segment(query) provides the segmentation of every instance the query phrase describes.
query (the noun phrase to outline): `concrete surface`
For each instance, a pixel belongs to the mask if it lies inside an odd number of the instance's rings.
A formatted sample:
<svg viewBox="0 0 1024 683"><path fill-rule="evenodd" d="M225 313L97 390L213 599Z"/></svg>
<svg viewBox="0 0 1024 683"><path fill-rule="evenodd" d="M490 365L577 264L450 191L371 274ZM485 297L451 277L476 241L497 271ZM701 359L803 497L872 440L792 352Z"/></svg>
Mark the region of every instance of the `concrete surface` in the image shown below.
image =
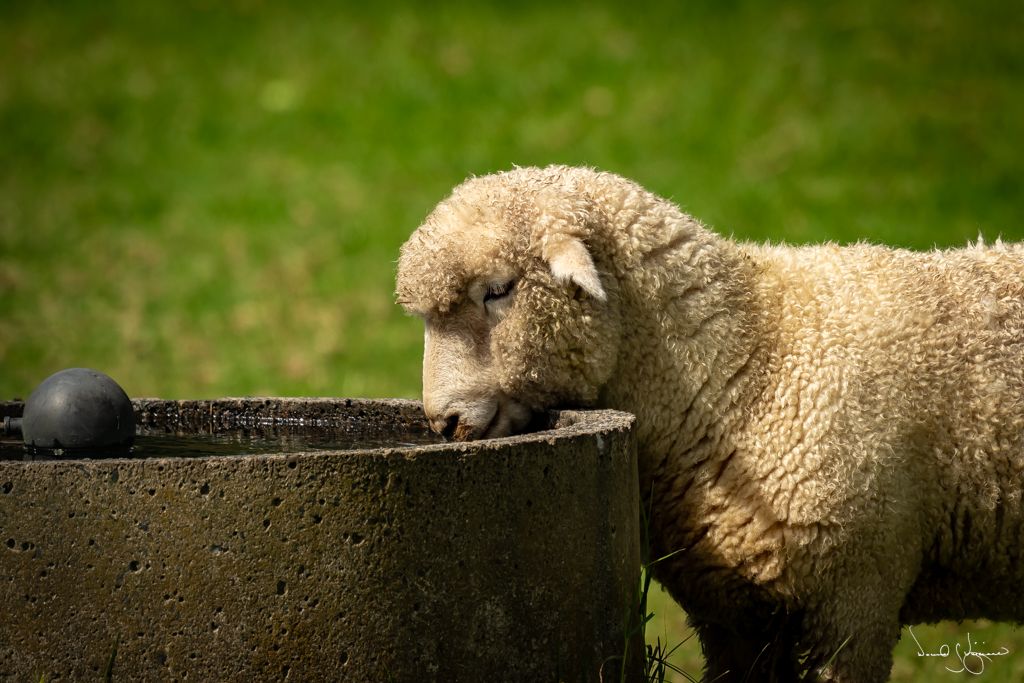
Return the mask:
<svg viewBox="0 0 1024 683"><path fill-rule="evenodd" d="M597 681L604 660L621 654L639 571L638 500L631 416L609 410L553 414L556 429L512 438L419 447L232 457L0 462L0 679L21 681L111 680ZM309 399L225 399L216 401L135 400L135 411L147 429L219 430L264 424L285 431L310 422L362 433L427 429L418 402ZM2 414L17 414L21 404L0 404Z"/></svg>

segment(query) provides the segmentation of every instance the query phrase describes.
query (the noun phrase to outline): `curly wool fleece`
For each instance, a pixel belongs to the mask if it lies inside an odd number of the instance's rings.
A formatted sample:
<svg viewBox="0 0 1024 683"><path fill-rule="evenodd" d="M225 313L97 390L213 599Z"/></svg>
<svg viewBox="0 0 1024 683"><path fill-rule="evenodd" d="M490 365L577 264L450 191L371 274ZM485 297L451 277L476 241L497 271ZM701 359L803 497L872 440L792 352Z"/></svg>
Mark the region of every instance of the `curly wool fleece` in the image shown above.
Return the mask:
<svg viewBox="0 0 1024 683"><path fill-rule="evenodd" d="M738 243L718 236L671 204L622 177L583 168L528 168L467 180L439 205L401 250L397 291L400 303L425 319L424 406L438 430L454 424L457 437L499 436L525 427L527 413L566 403L612 407L636 414L641 492L648 499L654 556L676 553L655 567L657 577L689 614L706 654L709 681L818 679L861 683L887 680L901 624L980 617L1004 620L1024 619L1022 543L1024 474L1024 247L1005 244L920 253L867 245L794 247Z"/></svg>

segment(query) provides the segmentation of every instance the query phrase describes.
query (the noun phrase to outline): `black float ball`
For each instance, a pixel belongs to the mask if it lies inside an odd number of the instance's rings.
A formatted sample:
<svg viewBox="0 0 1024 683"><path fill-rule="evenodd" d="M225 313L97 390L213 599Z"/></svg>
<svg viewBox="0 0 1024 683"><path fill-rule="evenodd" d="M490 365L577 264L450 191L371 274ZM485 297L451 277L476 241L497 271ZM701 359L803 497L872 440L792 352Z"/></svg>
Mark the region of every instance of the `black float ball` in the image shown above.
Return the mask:
<svg viewBox="0 0 1024 683"><path fill-rule="evenodd" d="M104 373L84 368L73 368L60 371L45 379L31 394L25 404L22 422L22 433L25 444L30 447L45 449L62 449L70 451L89 451L98 449L127 450L134 443L135 431L134 413L129 397L117 383Z"/></svg>

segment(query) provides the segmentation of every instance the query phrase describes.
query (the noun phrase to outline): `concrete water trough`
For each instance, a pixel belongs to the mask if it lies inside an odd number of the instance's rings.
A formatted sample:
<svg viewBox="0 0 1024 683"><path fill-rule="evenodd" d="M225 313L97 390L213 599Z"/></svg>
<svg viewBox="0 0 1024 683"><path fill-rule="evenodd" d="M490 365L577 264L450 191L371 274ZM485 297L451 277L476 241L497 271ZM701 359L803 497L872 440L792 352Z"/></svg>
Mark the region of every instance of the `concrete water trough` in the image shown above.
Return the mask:
<svg viewBox="0 0 1024 683"><path fill-rule="evenodd" d="M638 495L631 415L612 411L552 412L543 432L469 443L425 443L428 428L419 403L406 400L226 399L210 401L133 400L139 434L218 435L243 446L255 436L283 444L267 452L232 455L183 452L180 457L142 457L141 436L131 457L0 461L0 680L117 680L592 681L616 672L633 614L639 569ZM0 403L1 417L21 414L22 403ZM635 655L642 646L634 637L629 648ZM327 432L333 442L309 437Z"/></svg>

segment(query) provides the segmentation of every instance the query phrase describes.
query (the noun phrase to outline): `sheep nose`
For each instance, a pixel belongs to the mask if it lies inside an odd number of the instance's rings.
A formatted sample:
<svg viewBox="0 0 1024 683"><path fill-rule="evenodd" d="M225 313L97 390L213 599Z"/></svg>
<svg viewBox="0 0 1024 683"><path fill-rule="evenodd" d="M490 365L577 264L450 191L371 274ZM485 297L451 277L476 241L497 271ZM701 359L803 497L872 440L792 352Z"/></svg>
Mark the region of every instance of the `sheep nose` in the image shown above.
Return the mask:
<svg viewBox="0 0 1024 683"><path fill-rule="evenodd" d="M432 430L443 437L447 440L451 440L453 438L459 423L459 417L458 413L453 413L441 418L435 418L430 420L430 425Z"/></svg>

